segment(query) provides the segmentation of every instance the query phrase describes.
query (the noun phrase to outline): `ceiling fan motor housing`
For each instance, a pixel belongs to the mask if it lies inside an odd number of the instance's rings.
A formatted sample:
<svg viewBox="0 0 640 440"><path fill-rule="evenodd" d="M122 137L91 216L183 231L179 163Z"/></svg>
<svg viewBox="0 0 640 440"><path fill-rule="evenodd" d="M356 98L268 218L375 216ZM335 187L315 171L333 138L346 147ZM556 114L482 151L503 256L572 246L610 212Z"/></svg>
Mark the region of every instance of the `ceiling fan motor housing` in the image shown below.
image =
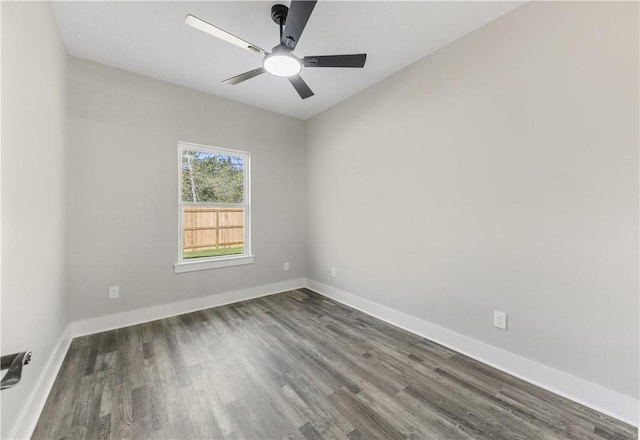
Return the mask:
<svg viewBox="0 0 640 440"><path fill-rule="evenodd" d="M271 16L273 21L277 24L281 26L285 24L289 8L286 6L281 4L277 4L272 6L271 11Z"/></svg>

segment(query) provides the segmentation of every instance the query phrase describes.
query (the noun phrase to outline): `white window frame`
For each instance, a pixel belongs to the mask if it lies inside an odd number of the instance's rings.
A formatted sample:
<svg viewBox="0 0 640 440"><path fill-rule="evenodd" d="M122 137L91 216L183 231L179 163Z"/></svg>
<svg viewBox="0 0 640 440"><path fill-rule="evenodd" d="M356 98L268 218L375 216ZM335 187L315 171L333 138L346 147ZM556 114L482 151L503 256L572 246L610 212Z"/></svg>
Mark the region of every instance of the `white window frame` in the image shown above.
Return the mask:
<svg viewBox="0 0 640 440"><path fill-rule="evenodd" d="M180 273L248 264L254 263L254 256L251 252L251 231L250 164L250 152L184 142L180 141L178 147L178 259L174 266L175 273ZM194 259L183 259L183 239L184 235L183 226L183 208L189 206L234 207L244 207L244 254L213 257L205 257ZM243 203L220 203L198 202L182 202L182 149L189 149L208 152L215 154L238 156L243 158Z"/></svg>

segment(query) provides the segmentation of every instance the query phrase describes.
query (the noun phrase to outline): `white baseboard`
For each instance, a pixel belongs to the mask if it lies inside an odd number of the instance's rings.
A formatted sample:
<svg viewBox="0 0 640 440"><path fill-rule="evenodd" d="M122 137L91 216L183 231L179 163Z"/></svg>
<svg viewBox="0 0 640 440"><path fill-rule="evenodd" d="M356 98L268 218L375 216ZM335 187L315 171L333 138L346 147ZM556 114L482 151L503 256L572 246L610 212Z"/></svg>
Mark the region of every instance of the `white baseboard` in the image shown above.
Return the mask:
<svg viewBox="0 0 640 440"><path fill-rule="evenodd" d="M120 313L71 322L69 326L69 333L72 338L124 327L209 308L233 303L304 287L304 279L295 279L286 281L259 286L176 302L172 303L138 309Z"/></svg>
<svg viewBox="0 0 640 440"><path fill-rule="evenodd" d="M638 427L639 422L640 401L632 397L534 361L436 325L399 311L316 281L307 278L305 285L311 290L403 329L433 341L554 393Z"/></svg>
<svg viewBox="0 0 640 440"><path fill-rule="evenodd" d="M67 326L54 350L50 356L42 373L37 381L37 385L27 401L28 403L18 417L13 431L8 437L12 439L27 439L31 437L36 425L58 373L61 367L71 342L68 333L69 326Z"/></svg>

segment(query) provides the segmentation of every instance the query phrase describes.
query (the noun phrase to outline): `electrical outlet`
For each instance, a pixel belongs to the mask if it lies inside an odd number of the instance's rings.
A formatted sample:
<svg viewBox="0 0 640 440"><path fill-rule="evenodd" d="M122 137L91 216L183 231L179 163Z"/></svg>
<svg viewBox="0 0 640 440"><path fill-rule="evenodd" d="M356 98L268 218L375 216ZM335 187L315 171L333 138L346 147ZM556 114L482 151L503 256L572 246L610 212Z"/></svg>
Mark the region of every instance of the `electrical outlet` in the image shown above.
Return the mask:
<svg viewBox="0 0 640 440"><path fill-rule="evenodd" d="M494 311L494 326L498 328L503 330L507 330L507 313L499 311Z"/></svg>
<svg viewBox="0 0 640 440"><path fill-rule="evenodd" d="M290 267L289 262L284 262L283 269L284 267L284 271L288 271Z"/></svg>
<svg viewBox="0 0 640 440"><path fill-rule="evenodd" d="M332 277L336 277L336 268L334 267L332 268L331 269L331 273Z"/></svg>
<svg viewBox="0 0 640 440"><path fill-rule="evenodd" d="M114 299L119 298L119 286L110 286L108 289L108 295L109 299Z"/></svg>

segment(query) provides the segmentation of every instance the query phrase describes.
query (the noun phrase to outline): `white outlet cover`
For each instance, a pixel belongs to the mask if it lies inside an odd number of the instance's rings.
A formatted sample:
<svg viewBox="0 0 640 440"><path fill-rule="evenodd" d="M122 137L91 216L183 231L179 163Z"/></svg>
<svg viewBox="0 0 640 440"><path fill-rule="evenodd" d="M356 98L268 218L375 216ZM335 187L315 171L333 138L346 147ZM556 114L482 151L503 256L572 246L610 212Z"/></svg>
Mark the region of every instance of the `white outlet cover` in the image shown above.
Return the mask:
<svg viewBox="0 0 640 440"><path fill-rule="evenodd" d="M336 277L336 268L332 268L331 271L331 275L334 277Z"/></svg>
<svg viewBox="0 0 640 440"><path fill-rule="evenodd" d="M494 326L498 328L503 330L507 330L507 313L499 311L494 311Z"/></svg>
<svg viewBox="0 0 640 440"><path fill-rule="evenodd" d="M288 271L290 267L289 262L284 262L284 265L283 266L285 271Z"/></svg>
<svg viewBox="0 0 640 440"><path fill-rule="evenodd" d="M119 286L110 286L108 290L108 294L110 300L111 299L119 298Z"/></svg>

